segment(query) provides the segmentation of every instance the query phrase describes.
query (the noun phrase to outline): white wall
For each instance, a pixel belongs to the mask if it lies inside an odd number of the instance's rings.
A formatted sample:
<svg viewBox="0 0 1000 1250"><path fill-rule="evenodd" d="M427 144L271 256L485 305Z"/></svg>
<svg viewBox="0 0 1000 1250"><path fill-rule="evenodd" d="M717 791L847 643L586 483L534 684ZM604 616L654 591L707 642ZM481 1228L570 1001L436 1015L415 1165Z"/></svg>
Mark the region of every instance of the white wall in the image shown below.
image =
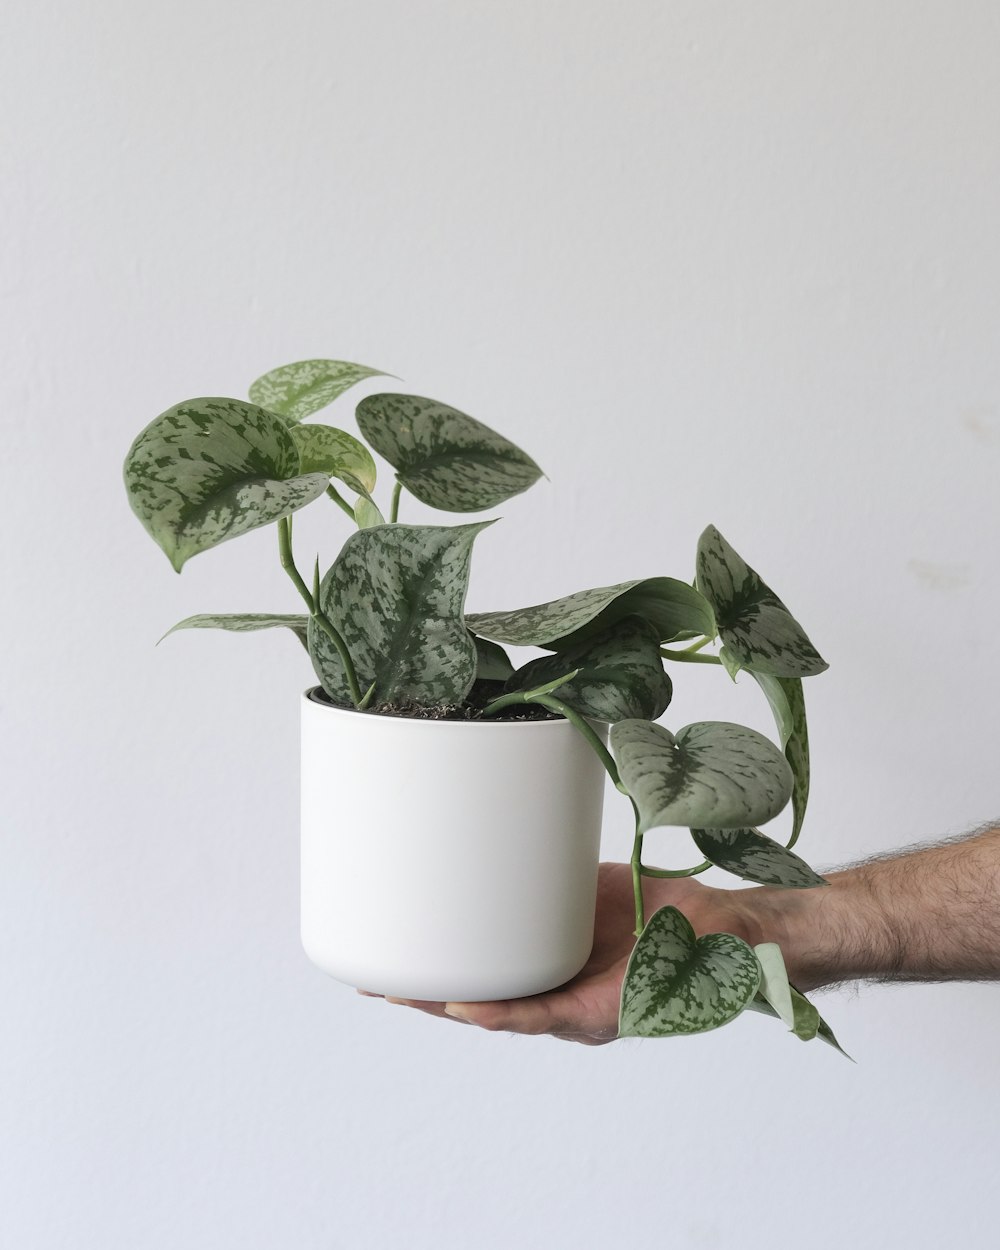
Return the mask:
<svg viewBox="0 0 1000 1250"><path fill-rule="evenodd" d="M690 573L696 534L713 520L790 602L833 667L810 687L816 786L804 847L817 866L951 832L997 815L997 696L1000 234L1000 15L992 3L549 3L7 0L0 54L4 487L3 849L0 888L0 1242L20 1250L578 1246L655 1242L693 1248L994 1246L998 996L994 987L934 986L829 995L822 1006L860 1065L798 1043L758 1016L704 1038L592 1049L475 1032L357 997L309 967L297 942L297 695L309 675L291 640L184 634L153 650L165 627L195 610L296 610L266 531L199 557L177 579L128 511L118 473L135 432L168 404L195 394L240 394L260 371L291 359L327 354L377 364L494 425L528 448L551 474L480 541L470 604L502 608L629 576ZM669 723L716 715L768 725L756 692L700 670L683 683ZM318 505L299 540L332 556L345 531ZM625 813L608 805L608 854L625 847Z"/></svg>

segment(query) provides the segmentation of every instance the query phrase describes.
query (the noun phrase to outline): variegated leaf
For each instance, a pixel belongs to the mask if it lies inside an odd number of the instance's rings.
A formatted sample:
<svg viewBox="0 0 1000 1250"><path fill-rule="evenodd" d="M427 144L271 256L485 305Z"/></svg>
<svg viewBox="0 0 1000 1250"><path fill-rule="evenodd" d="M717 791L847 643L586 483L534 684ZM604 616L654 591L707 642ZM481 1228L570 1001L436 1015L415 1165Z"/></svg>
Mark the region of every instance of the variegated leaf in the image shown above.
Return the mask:
<svg viewBox="0 0 1000 1250"><path fill-rule="evenodd" d="M788 981L787 973L780 949L776 943L765 943L753 947L761 967L761 983L757 994L747 1005L748 1009L781 1019L800 1040L808 1041L817 1037L831 1045L847 1058L851 1058L839 1044L832 1030L812 1003Z"/></svg>
<svg viewBox="0 0 1000 1250"><path fill-rule="evenodd" d="M476 646L464 623L463 614L472 545L476 536L493 521L454 527L386 525L353 533L323 580L320 595L321 608L343 637L363 691L375 682L373 707L393 702L413 702L429 706L463 702L476 673ZM309 624L310 654L323 687L334 702L349 707L351 699L337 649L312 618Z"/></svg>
<svg viewBox="0 0 1000 1250"><path fill-rule="evenodd" d="M670 702L672 686L659 654L659 638L656 629L641 617L629 617L599 634L563 651L531 661L507 682L507 690L526 690L576 669L578 675L560 689L558 699L585 716L612 723L631 718L653 720L661 715Z"/></svg>
<svg viewBox="0 0 1000 1250"><path fill-rule="evenodd" d="M828 667L788 609L752 568L748 566L714 526L708 526L699 540L697 556L697 586L714 607L720 637L732 658L748 669L783 677L802 677L820 673Z"/></svg>
<svg viewBox="0 0 1000 1250"><path fill-rule="evenodd" d="M187 629L220 629L232 632L250 632L281 627L290 629L299 639L303 646L308 648L307 637L308 616L304 615L282 614L199 614L180 621L164 634L160 641L177 631Z"/></svg>
<svg viewBox="0 0 1000 1250"><path fill-rule="evenodd" d="M250 385L249 396L253 402L285 417L288 423L295 423L326 406L343 393L364 379L375 376L391 376L378 369L343 361L316 359L292 363L271 370Z"/></svg>
<svg viewBox="0 0 1000 1250"><path fill-rule="evenodd" d="M477 657L476 680L499 681L504 682L515 673L513 665L502 647L484 638L474 637Z"/></svg>
<svg viewBox="0 0 1000 1250"><path fill-rule="evenodd" d="M801 679L775 677L768 674L753 672L753 676L764 692L773 711L786 758L792 770L794 785L792 796L792 832L787 846L794 846L801 832L807 807L810 787L810 755L804 693Z"/></svg>
<svg viewBox="0 0 1000 1250"><path fill-rule="evenodd" d="M774 743L750 728L725 722L698 722L684 728L675 736L661 726L637 719L620 722L611 729L610 740L623 782L639 811L639 832L662 826L730 828L763 823L777 815L789 800L792 787L791 770Z"/></svg>
<svg viewBox="0 0 1000 1250"><path fill-rule="evenodd" d="M355 411L359 428L372 447L397 470L397 478L410 493L427 505L450 512L473 512L487 509L527 489L543 474L531 457L489 427L447 405L418 396L395 394L377 394L363 399Z"/></svg>
<svg viewBox="0 0 1000 1250"><path fill-rule="evenodd" d="M760 984L760 963L748 944L734 935L719 932L697 938L688 920L674 907L663 907L652 915L630 956L622 987L619 1027L619 1036L658 1037L694 1034L716 1029L735 1019L751 1001Z"/></svg>
<svg viewBox="0 0 1000 1250"><path fill-rule="evenodd" d="M363 443L345 431L333 427L315 424L296 424L288 428L300 454L300 473L321 472L344 481L352 490L369 493L374 490L376 481L376 465L370 453Z"/></svg>
<svg viewBox="0 0 1000 1250"><path fill-rule="evenodd" d="M825 885L825 880L811 869L798 855L754 828L742 827L738 828L692 828L691 833L696 846L711 863L747 881L787 888L809 888Z"/></svg>
<svg viewBox="0 0 1000 1250"><path fill-rule="evenodd" d="M294 512L322 494L329 480L324 473L299 473L299 453L286 427L275 414L247 402L226 398L197 398L179 404L157 417L135 440L125 461L124 474L130 505L179 573L189 557Z"/></svg>
<svg viewBox="0 0 1000 1250"><path fill-rule="evenodd" d="M471 614L468 618L469 627L476 633L502 643L537 646L563 651L603 632L618 621L634 615L650 621L661 643L692 634L714 636L715 625L711 607L699 591L673 578L661 577L629 581L612 586L590 589L534 606L507 611Z"/></svg>

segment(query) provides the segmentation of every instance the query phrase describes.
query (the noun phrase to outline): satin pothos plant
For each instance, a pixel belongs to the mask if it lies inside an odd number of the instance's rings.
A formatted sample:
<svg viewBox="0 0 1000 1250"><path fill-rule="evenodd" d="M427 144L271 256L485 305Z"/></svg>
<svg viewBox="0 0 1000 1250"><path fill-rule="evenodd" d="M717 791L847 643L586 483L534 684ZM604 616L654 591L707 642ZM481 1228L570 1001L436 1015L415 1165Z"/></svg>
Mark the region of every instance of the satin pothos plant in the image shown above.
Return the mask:
<svg viewBox="0 0 1000 1250"><path fill-rule="evenodd" d="M747 881L788 888L821 888L825 883L793 849L805 819L810 773L803 681L828 667L785 605L713 525L698 540L694 583L661 575L581 591L538 605L497 612L465 613L471 551L490 520L454 525L412 525L397 520L402 492L447 513L480 513L527 489L543 475L533 459L489 427L440 401L392 392L369 395L356 406L357 426L368 445L344 430L306 420L361 380L389 374L343 361L311 360L276 368L251 384L248 398L195 398L171 407L140 432L125 459L125 483L132 509L179 573L189 558L264 525L275 524L280 562L304 603L304 612L197 615L171 629L215 628L239 632L285 627L304 643L328 701L374 714L484 717L533 714L565 717L582 733L635 813L633 874L636 940L622 988L619 1035L657 1037L698 1033L719 1027L750 1008L778 1016L799 1038L837 1041L812 1004L789 984L779 949L771 943L753 947L732 934L696 935L683 913L671 906L644 917L641 878L692 876L715 865ZM671 703L673 674L692 664L718 666L734 678L743 670L758 683L774 714L779 743L746 726L708 720L673 729L659 722ZM322 497L332 501L354 527L330 567L303 577L292 554L292 515ZM645 836L668 828L688 830L700 862L685 871L656 868L644 855ZM370 447L396 471L386 517L376 500L377 469ZM786 844L760 830L791 803L792 834ZM544 654L516 667L508 649L539 648ZM608 749L593 722L610 724Z"/></svg>

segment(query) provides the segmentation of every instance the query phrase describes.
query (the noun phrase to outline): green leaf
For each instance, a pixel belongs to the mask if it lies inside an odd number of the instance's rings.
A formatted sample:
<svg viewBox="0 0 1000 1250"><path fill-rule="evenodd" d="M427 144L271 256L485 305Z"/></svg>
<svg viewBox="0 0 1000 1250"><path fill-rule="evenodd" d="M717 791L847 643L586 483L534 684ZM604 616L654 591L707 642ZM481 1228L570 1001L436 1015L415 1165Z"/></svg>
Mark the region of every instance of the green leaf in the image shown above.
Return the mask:
<svg viewBox="0 0 1000 1250"><path fill-rule="evenodd" d="M708 526L699 539L697 558L697 586L714 607L720 637L733 658L748 669L783 677L801 677L818 674L828 667L784 604L728 543L714 526Z"/></svg>
<svg viewBox="0 0 1000 1250"><path fill-rule="evenodd" d="M804 693L801 678L781 678L753 672L753 676L765 694L773 711L786 758L791 768L794 781L792 800L793 825L788 847L794 846L800 835L807 807L810 787L810 757Z"/></svg>
<svg viewBox="0 0 1000 1250"><path fill-rule="evenodd" d="M358 499L354 508L355 518L359 529L369 529L376 526L385 524L385 519L381 512L369 495L363 493Z"/></svg>
<svg viewBox="0 0 1000 1250"><path fill-rule="evenodd" d="M179 573L189 557L294 512L324 493L328 478L322 473L299 473L299 451L279 417L255 405L228 398L196 398L175 406L152 421L134 441L124 464L125 483L132 509Z"/></svg>
<svg viewBox="0 0 1000 1250"><path fill-rule="evenodd" d="M739 673L743 668L742 662L738 659L728 647L724 646L719 650L719 658L731 679L735 682Z"/></svg>
<svg viewBox="0 0 1000 1250"><path fill-rule="evenodd" d="M798 855L754 828L692 828L691 832L694 842L703 855L715 865L748 881L788 888L810 888L827 884L825 880L811 869Z"/></svg>
<svg viewBox="0 0 1000 1250"><path fill-rule="evenodd" d="M418 396L395 394L378 394L364 398L355 410L359 428L374 449L396 468L398 480L420 501L438 509L454 512L471 512L485 510L529 488L543 473L529 456L489 427L447 405Z"/></svg>
<svg viewBox="0 0 1000 1250"><path fill-rule="evenodd" d="M384 371L349 362L317 359L297 362L276 368L256 380L249 389L250 399L255 403L285 417L289 423L297 422L326 406L347 390L366 378L376 376L389 376Z"/></svg>
<svg viewBox="0 0 1000 1250"><path fill-rule="evenodd" d="M557 654L535 659L519 670L507 683L507 690L527 690L567 672L577 669L578 677L560 689L559 700L585 716L612 723L630 718L653 720L661 715L671 701L672 685L660 659L658 633L650 623L636 616L613 624L609 629Z"/></svg>
<svg viewBox="0 0 1000 1250"><path fill-rule="evenodd" d="M300 473L321 472L344 481L353 490L369 494L374 490L376 481L376 465L370 453L363 443L345 431L321 424L297 425L288 428L300 454Z"/></svg>
<svg viewBox="0 0 1000 1250"><path fill-rule="evenodd" d="M774 943L765 943L753 947L761 967L761 983L757 996L747 1005L749 1009L781 1019L800 1040L808 1041L818 1037L834 1047L847 1058L851 1058L841 1047L829 1026L822 1018L818 1010L803 994L790 984L780 948Z"/></svg>
<svg viewBox="0 0 1000 1250"><path fill-rule="evenodd" d="M190 629L220 629L232 632L252 632L267 629L283 627L292 630L306 648L308 619L307 615L259 614L199 614L180 621L164 634L160 641L179 630Z"/></svg>
<svg viewBox="0 0 1000 1250"><path fill-rule="evenodd" d="M514 672L513 665L503 648L486 639L474 637L477 658L476 679L481 680L505 682Z"/></svg>
<svg viewBox="0 0 1000 1250"><path fill-rule="evenodd" d="M684 728L675 736L663 727L637 719L623 721L611 728L610 741L623 782L639 810L639 832L662 826L729 828L765 823L783 809L791 794L792 778L789 766L777 747L762 735L746 727L725 722L698 722Z"/></svg>
<svg viewBox="0 0 1000 1250"><path fill-rule="evenodd" d="M697 938L688 920L675 907L665 907L655 912L643 931L630 956L622 988L619 1028L619 1036L656 1037L695 1034L724 1026L741 1013L757 991L761 975L760 964L752 949L742 939L730 934L712 934Z"/></svg>
<svg viewBox="0 0 1000 1250"><path fill-rule="evenodd" d="M476 645L464 624L463 611L472 545L477 535L493 521L453 527L385 525L353 533L321 583L321 608L343 637L363 690L375 682L374 706L402 702L431 706L463 702L476 673ZM316 671L329 697L342 706L352 705L347 682L335 647L314 620L309 621L309 645Z"/></svg>
<svg viewBox="0 0 1000 1250"><path fill-rule="evenodd" d="M716 630L711 606L698 591L675 579L663 577L634 580L611 586L586 590L552 601L516 610L473 614L468 617L469 628L502 644L539 646L560 652L602 633L617 622L633 615L648 620L657 633L660 643L691 634L713 636Z"/></svg>

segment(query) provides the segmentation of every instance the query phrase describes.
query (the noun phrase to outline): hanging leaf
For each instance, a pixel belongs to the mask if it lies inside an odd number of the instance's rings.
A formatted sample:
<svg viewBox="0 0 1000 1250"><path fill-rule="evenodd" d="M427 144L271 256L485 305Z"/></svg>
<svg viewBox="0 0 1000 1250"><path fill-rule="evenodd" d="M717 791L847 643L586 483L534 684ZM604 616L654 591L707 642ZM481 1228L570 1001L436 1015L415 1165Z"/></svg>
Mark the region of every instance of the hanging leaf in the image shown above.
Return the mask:
<svg viewBox="0 0 1000 1250"><path fill-rule="evenodd" d="M257 614L201 614L187 618L175 624L159 641L180 630L189 629L220 629L232 632L250 632L281 627L290 629L299 639L303 646L307 647L307 627L308 619L307 615Z"/></svg>
<svg viewBox="0 0 1000 1250"><path fill-rule="evenodd" d="M700 722L685 727L675 736L661 726L637 719L623 721L611 727L610 740L622 780L639 811L639 832L662 826L727 828L761 824L777 815L789 800L793 778L786 760L771 741L750 728L724 722Z"/></svg>
<svg viewBox="0 0 1000 1250"><path fill-rule="evenodd" d="M783 677L801 677L818 674L828 667L784 604L728 543L714 526L708 526L699 539L697 558L697 586L714 607L720 637L733 659L748 669Z"/></svg>
<svg viewBox="0 0 1000 1250"><path fill-rule="evenodd" d="M300 452L300 473L320 472L346 482L351 489L369 494L374 490L376 481L376 465L370 453L363 443L345 431L321 424L297 425L289 426L289 432Z"/></svg>
<svg viewBox="0 0 1000 1250"><path fill-rule="evenodd" d="M694 1034L724 1026L740 1014L756 994L762 971L753 950L742 939L730 934L712 934L697 938L688 920L675 907L664 907L653 914L633 949L623 981L619 1023L619 1036L654 1037Z"/></svg>
<svg viewBox="0 0 1000 1250"><path fill-rule="evenodd" d="M386 524L385 519L374 501L366 494L362 494L358 499L354 508L355 519L359 529L369 529L375 526Z"/></svg>
<svg viewBox="0 0 1000 1250"><path fill-rule="evenodd" d="M811 869L798 855L754 828L692 828L691 833L696 846L711 863L748 881L787 888L810 888L827 884L825 880Z"/></svg>
<svg viewBox="0 0 1000 1250"><path fill-rule="evenodd" d="M663 669L657 632L646 620L631 616L613 625L608 629L564 651L532 661L517 672L507 683L507 690L526 690L575 669L579 674L559 691L559 699L584 716L612 723L630 718L653 720L660 716L669 704L672 692L671 680Z"/></svg>
<svg viewBox="0 0 1000 1250"><path fill-rule="evenodd" d="M329 480L324 473L299 473L299 453L286 427L277 416L252 404L228 398L197 398L179 404L157 417L135 440L125 460L124 475L130 504L149 533L167 555L177 573L191 556L294 512L322 494Z"/></svg>
<svg viewBox="0 0 1000 1250"><path fill-rule="evenodd" d="M617 622L631 616L640 616L652 625L661 643L693 634L713 636L716 630L711 606L698 591L677 579L663 577L636 580L578 592L560 599L512 611L469 614L468 625L474 632L502 643L544 647L551 650L563 651L601 634Z"/></svg>
<svg viewBox="0 0 1000 1250"><path fill-rule="evenodd" d="M476 645L464 624L463 614L472 545L476 536L493 521L454 527L386 525L353 533L321 583L320 606L344 639L363 690L375 682L373 708L388 703L417 703L428 706L463 702L476 672ZM338 705L351 706L349 690L338 653L324 631L311 619L309 623L309 646L316 671L327 694Z"/></svg>
<svg viewBox="0 0 1000 1250"><path fill-rule="evenodd" d="M792 770L794 785L792 796L793 825L788 847L794 846L801 832L807 807L810 787L810 757L804 693L801 679L779 677L753 672L752 675L765 693L774 714L785 755Z"/></svg>
<svg viewBox="0 0 1000 1250"><path fill-rule="evenodd" d="M506 682L514 673L513 665L503 648L484 638L474 637L477 658L476 673L477 680Z"/></svg>
<svg viewBox="0 0 1000 1250"><path fill-rule="evenodd" d="M823 1020L817 1008L789 982L782 954L776 943L765 943L753 947L761 967L761 983L757 994L747 1005L748 1009L781 1019L800 1040L808 1041L817 1037L831 1045L847 1058L852 1058L841 1047L829 1025Z"/></svg>
<svg viewBox="0 0 1000 1250"><path fill-rule="evenodd" d="M326 406L360 381L373 376L391 376L378 369L343 361L317 359L297 362L279 367L258 378L250 387L249 396L253 402L285 417L289 423L295 423Z"/></svg>
<svg viewBox="0 0 1000 1250"><path fill-rule="evenodd" d="M528 455L486 425L442 403L412 395L380 394L364 398L355 410L359 428L372 447L397 470L397 479L418 499L432 507L451 512L472 512L485 510L529 488L543 473Z"/></svg>

